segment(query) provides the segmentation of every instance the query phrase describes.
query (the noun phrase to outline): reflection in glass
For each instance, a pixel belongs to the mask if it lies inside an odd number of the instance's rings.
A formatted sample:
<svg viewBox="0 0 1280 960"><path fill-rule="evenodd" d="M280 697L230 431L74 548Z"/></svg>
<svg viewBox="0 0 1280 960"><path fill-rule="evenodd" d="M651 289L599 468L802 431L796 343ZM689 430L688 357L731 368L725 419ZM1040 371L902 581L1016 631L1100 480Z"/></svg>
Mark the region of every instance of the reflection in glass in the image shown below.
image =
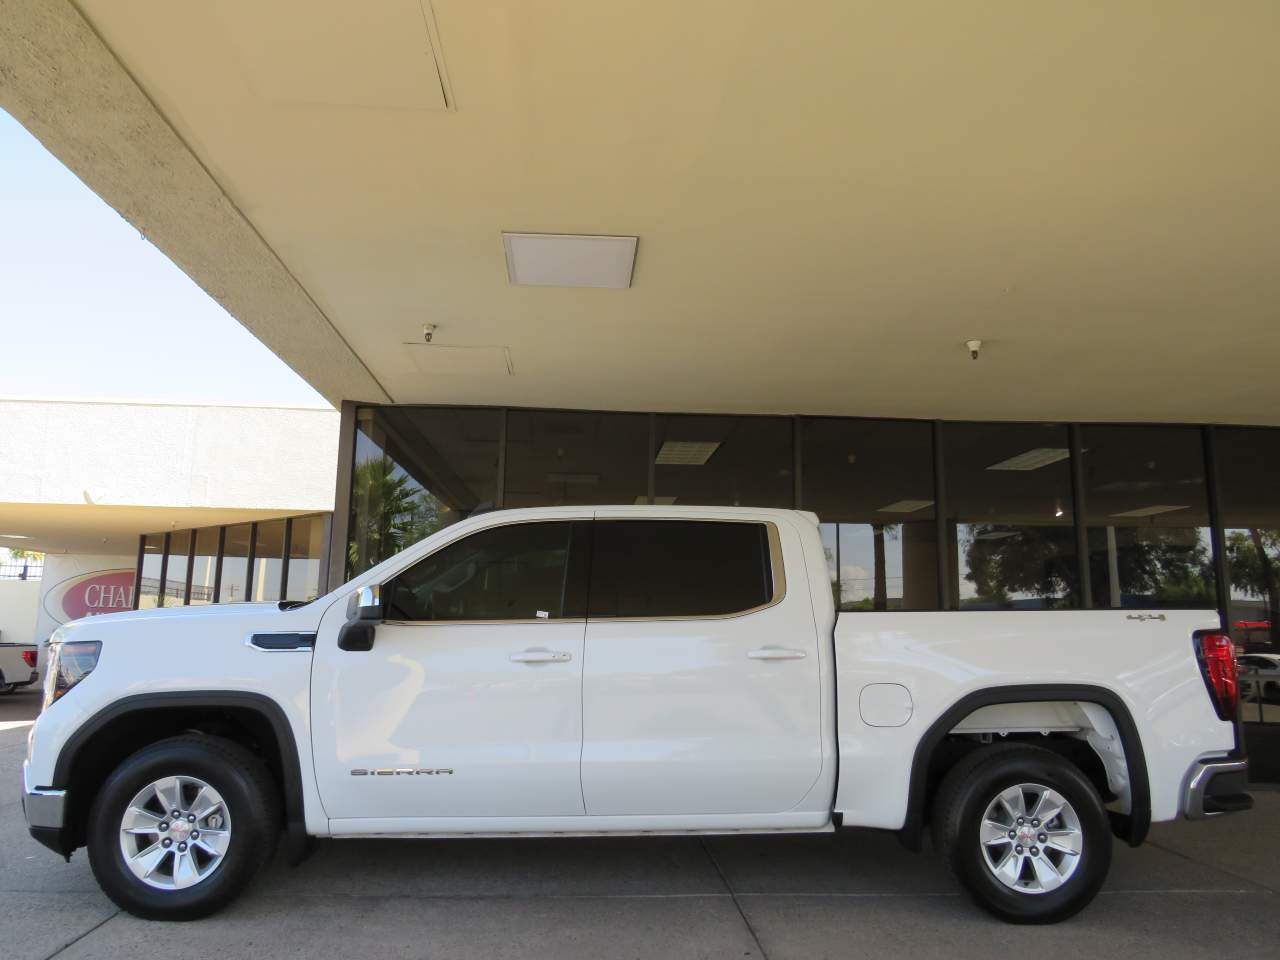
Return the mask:
<svg viewBox="0 0 1280 960"><path fill-rule="evenodd" d="M251 601L275 601L280 599L280 593L285 527L285 520L258 521L254 555L253 573L251 583Z"/></svg>
<svg viewBox="0 0 1280 960"><path fill-rule="evenodd" d="M791 419L777 417L666 415L657 418L657 449L655 459L655 499L658 504L790 507L794 504L794 455Z"/></svg>
<svg viewBox="0 0 1280 960"><path fill-rule="evenodd" d="M961 609L1025 609L1078 606L1078 564L1073 518L1068 432L1065 426L1049 424L947 423L943 429L948 523L952 603Z"/></svg>
<svg viewBox="0 0 1280 960"><path fill-rule="evenodd" d="M934 520L932 426L921 422L817 418L802 420L802 506L817 513L823 522L823 538L837 609L844 611L873 610L924 610L937 609L936 525Z"/></svg>
<svg viewBox="0 0 1280 960"><path fill-rule="evenodd" d="M161 605L170 607L183 605L185 601L186 583L191 543L191 530L171 532L162 601Z"/></svg>
<svg viewBox="0 0 1280 960"><path fill-rule="evenodd" d="M646 503L648 478L649 416L641 414L519 411L514 409L508 413L504 506L509 508L583 504L587 505Z"/></svg>
<svg viewBox="0 0 1280 960"><path fill-rule="evenodd" d="M1269 656L1280 655L1280 431L1257 428L1216 428L1216 453L1230 586L1228 617L1232 638L1242 653ZM1251 699L1259 700L1267 691L1266 685L1247 681L1241 687ZM1257 720L1258 712L1252 708L1244 711L1245 720ZM1261 663L1252 661L1242 664L1246 669L1261 669Z"/></svg>
<svg viewBox="0 0 1280 960"><path fill-rule="evenodd" d="M194 605L211 603L214 599L213 594L216 573L219 527L208 527L195 530L196 546L192 572L189 603Z"/></svg>
<svg viewBox="0 0 1280 960"><path fill-rule="evenodd" d="M150 534L143 537L143 552L141 578L137 587L138 597L137 609L150 609L159 606L159 593L164 544L164 534Z"/></svg>
<svg viewBox="0 0 1280 960"><path fill-rule="evenodd" d="M221 577L217 603L244 601L247 597L248 570L247 565L251 533L251 525L243 524L226 528Z"/></svg>
<svg viewBox="0 0 1280 960"><path fill-rule="evenodd" d="M357 413L356 445L352 481L352 510L347 573L351 577L481 508L493 508L497 497L498 438L501 427L501 411L469 409L390 408L361 408Z"/></svg>
<svg viewBox="0 0 1280 960"><path fill-rule="evenodd" d="M291 522L290 555L287 576L286 600L312 600L319 594L319 583L321 559L324 543L325 520L322 515L295 517Z"/></svg>
<svg viewBox="0 0 1280 960"><path fill-rule="evenodd" d="M1094 607L1216 608L1216 600L1201 431L1197 428L1113 426L1082 427L1090 574Z"/></svg>

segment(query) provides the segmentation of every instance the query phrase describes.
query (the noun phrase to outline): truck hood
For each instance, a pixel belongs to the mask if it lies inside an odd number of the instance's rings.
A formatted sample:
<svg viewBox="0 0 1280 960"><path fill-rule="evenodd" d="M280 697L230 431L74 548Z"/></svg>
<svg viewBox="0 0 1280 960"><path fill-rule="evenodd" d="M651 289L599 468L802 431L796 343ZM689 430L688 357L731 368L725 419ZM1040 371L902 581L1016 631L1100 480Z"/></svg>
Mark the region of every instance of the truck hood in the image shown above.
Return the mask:
<svg viewBox="0 0 1280 960"><path fill-rule="evenodd" d="M87 640L104 628L109 632L164 625L171 628L186 624L218 622L219 630L238 631L237 620L252 631L307 631L316 629L327 604L315 603L284 610L275 602L213 604L129 611L91 616L72 621L62 627L64 634L81 634Z"/></svg>

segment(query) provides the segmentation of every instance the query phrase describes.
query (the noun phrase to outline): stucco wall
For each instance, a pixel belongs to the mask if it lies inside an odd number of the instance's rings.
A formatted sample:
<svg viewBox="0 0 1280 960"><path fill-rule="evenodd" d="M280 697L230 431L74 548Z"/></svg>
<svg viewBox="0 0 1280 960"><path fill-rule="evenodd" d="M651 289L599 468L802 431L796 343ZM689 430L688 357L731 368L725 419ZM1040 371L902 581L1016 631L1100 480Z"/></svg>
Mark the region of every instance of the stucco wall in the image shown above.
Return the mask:
<svg viewBox="0 0 1280 960"><path fill-rule="evenodd" d="M303 511L332 509L339 417L337 411L318 409L0 400L0 503L187 507Z"/></svg>
<svg viewBox="0 0 1280 960"><path fill-rule="evenodd" d="M37 631L37 623L42 580L18 580L2 579L0 583L0 643L34 643Z"/></svg>

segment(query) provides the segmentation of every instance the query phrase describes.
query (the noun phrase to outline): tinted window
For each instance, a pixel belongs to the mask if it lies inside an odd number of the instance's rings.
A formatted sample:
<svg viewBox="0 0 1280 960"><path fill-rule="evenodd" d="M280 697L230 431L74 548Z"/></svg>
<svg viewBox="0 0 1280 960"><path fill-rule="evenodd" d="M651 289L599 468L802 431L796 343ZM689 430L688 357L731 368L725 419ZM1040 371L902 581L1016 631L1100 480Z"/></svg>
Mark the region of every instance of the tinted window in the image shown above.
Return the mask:
<svg viewBox="0 0 1280 960"><path fill-rule="evenodd" d="M497 501L499 442L502 414L496 410L380 407L358 409L351 487L351 524L348 547L348 575L353 576L481 508L492 508Z"/></svg>
<svg viewBox="0 0 1280 960"><path fill-rule="evenodd" d="M511 524L484 530L441 548L396 577L385 590L386 617L390 620L437 621L517 620L551 619L582 615L582 603L572 595L569 571L570 549L574 524L569 522Z"/></svg>
<svg viewBox="0 0 1280 960"><path fill-rule="evenodd" d="M1090 573L1094 607L1158 607L1212 609L1216 604L1201 430L1175 427L1085 426L1082 431Z"/></svg>
<svg viewBox="0 0 1280 960"><path fill-rule="evenodd" d="M792 422L789 418L685 415L658 416L654 462L655 502L659 504L723 505L790 508L794 503L794 454Z"/></svg>
<svg viewBox="0 0 1280 960"><path fill-rule="evenodd" d="M922 422L817 418L802 420L802 507L817 512L824 525L822 531L835 602L839 610L929 610L937 608L936 526L934 513L932 427Z"/></svg>
<svg viewBox="0 0 1280 960"><path fill-rule="evenodd" d="M1255 428L1219 428L1215 430L1222 516L1230 583L1229 620L1232 637L1240 650L1280 653L1280 431Z"/></svg>
<svg viewBox="0 0 1280 960"><path fill-rule="evenodd" d="M649 430L649 416L632 414L514 411L508 413L504 506L509 508L577 504L622 504L647 503Z"/></svg>
<svg viewBox="0 0 1280 960"><path fill-rule="evenodd" d="M589 616L594 617L682 617L732 614L759 607L773 599L772 569L766 525L758 523L663 520L598 520L594 525Z"/></svg>
<svg viewBox="0 0 1280 960"><path fill-rule="evenodd" d="M943 428L943 438L952 604L961 609L1024 609L1077 606L1079 572L1073 519L1068 430L1065 426L1046 424L947 423Z"/></svg>

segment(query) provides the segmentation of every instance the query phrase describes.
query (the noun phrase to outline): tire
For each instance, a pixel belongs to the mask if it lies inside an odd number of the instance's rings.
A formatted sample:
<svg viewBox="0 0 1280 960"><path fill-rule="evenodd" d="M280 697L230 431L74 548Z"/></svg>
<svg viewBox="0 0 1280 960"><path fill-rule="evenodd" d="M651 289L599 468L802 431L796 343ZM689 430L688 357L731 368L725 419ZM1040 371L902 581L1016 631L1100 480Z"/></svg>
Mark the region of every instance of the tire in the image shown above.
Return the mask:
<svg viewBox="0 0 1280 960"><path fill-rule="evenodd" d="M934 805L933 830L935 847L945 856L955 877L978 904L1007 923L1052 924L1072 916L1093 900L1104 882L1110 866L1112 838L1108 814L1096 789L1077 767L1050 750L1017 744L1005 744L976 750L953 767L940 786ZM1042 824L1032 807L1054 808L1060 800L1066 802L1061 814ZM1016 815L1020 793L1025 814L1021 826Z"/></svg>
<svg viewBox="0 0 1280 960"><path fill-rule="evenodd" d="M5 682L4 676L3 672L0 672L0 695L12 694L17 688L17 684L9 683Z"/></svg>
<svg viewBox="0 0 1280 960"><path fill-rule="evenodd" d="M92 803L87 830L87 847L91 868L102 890L123 910L145 919L186 921L205 917L222 908L239 895L274 851L281 824L279 793L269 772L257 757L235 742L214 736L185 735L154 743L133 754L110 774ZM180 817L166 816L159 801L166 798L192 812ZM126 815L131 831L125 834Z"/></svg>

